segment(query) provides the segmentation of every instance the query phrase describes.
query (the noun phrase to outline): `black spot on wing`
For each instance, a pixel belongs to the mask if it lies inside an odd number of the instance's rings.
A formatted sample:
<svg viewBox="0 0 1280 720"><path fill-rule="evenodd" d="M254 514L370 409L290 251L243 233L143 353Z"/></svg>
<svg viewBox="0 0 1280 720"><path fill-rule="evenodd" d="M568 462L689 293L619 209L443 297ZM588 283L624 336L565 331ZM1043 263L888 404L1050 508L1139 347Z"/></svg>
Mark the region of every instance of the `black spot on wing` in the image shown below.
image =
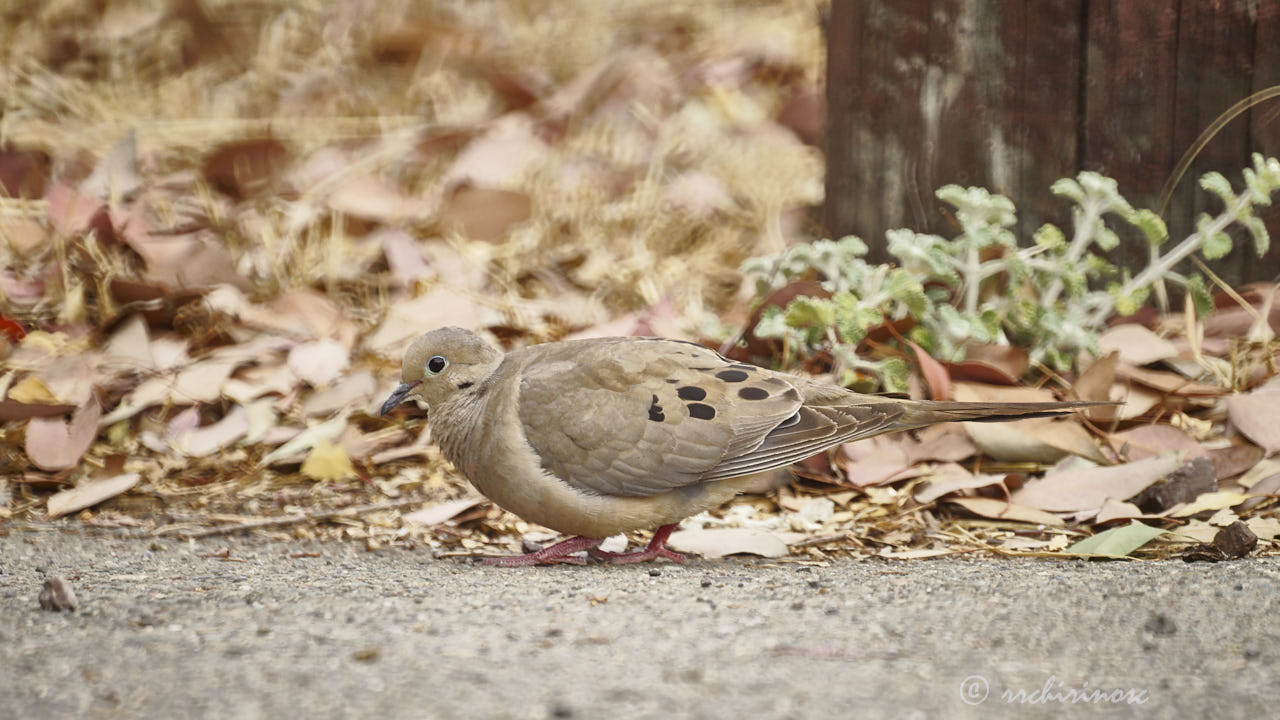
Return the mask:
<svg viewBox="0 0 1280 720"><path fill-rule="evenodd" d="M650 421L661 422L665 421L665 416L662 408L659 404L657 396L653 394L651 404L648 411L648 417Z"/></svg>
<svg viewBox="0 0 1280 720"><path fill-rule="evenodd" d="M741 382L747 380L749 376L747 372L740 370L729 369L718 372L714 375L719 379L726 382Z"/></svg>
<svg viewBox="0 0 1280 720"><path fill-rule="evenodd" d="M690 417L705 420L711 420L715 417L716 413L715 409L709 405L701 403L690 403L687 407Z"/></svg>
<svg viewBox="0 0 1280 720"><path fill-rule="evenodd" d="M677 394L680 399L685 400L700 401L705 399L707 393L703 388L692 386L682 386L677 389Z"/></svg>
<svg viewBox="0 0 1280 720"><path fill-rule="evenodd" d="M472 386L474 382L468 381L457 384L457 389L464 390Z"/></svg>
<svg viewBox="0 0 1280 720"><path fill-rule="evenodd" d="M670 384L675 384L679 382L679 380L674 378L668 378L664 381Z"/></svg>
<svg viewBox="0 0 1280 720"><path fill-rule="evenodd" d="M749 386L739 390L738 394L740 398L747 400L762 400L769 397L769 393L766 389L758 387L753 387Z"/></svg>

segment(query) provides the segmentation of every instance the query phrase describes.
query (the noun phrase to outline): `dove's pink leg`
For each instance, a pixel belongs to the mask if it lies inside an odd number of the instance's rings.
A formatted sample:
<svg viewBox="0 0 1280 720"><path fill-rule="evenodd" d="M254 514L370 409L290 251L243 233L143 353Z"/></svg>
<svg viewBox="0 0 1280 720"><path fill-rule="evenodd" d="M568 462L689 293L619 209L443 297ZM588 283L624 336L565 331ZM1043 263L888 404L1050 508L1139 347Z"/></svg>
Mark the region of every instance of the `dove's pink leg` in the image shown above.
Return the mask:
<svg viewBox="0 0 1280 720"><path fill-rule="evenodd" d="M685 563L686 557L667 548L666 543L670 535L678 525L673 523L659 527L645 548L636 552L621 554L608 552L593 548L588 551L591 558L601 560L605 560L614 564L629 564L649 561L660 557L665 558L677 563Z"/></svg>
<svg viewBox="0 0 1280 720"><path fill-rule="evenodd" d="M508 567L527 566L562 563L573 564L585 564L585 559L572 557L573 554L584 550L593 551L603 540L579 536L575 536L538 551L518 556L485 559L486 564Z"/></svg>

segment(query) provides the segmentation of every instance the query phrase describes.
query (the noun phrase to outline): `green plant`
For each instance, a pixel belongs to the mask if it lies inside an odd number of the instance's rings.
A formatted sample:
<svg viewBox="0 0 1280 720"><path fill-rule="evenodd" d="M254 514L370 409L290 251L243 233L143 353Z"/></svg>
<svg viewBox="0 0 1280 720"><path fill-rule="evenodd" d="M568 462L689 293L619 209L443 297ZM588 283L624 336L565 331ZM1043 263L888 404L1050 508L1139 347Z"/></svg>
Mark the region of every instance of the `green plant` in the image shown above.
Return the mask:
<svg viewBox="0 0 1280 720"><path fill-rule="evenodd" d="M1098 337L1112 313L1132 314L1145 304L1153 287L1163 295L1166 281L1183 286L1204 314L1213 309L1206 282L1198 275L1182 275L1173 268L1196 252L1211 260L1229 253L1233 243L1226 231L1233 223L1244 226L1261 256L1270 243L1263 222L1252 213L1255 206L1268 205L1280 186L1280 160L1255 154L1239 194L1218 172L1202 176L1200 186L1222 199L1225 208L1215 216L1201 214L1196 232L1169 248L1165 223L1151 210L1133 208L1120 193L1114 180L1090 171L1054 183L1053 193L1073 203L1071 238L1053 223L1038 228L1030 245L1020 246L1013 231L1017 218L1012 201L982 188L947 185L936 192L938 198L954 208L961 232L953 239L901 229L887 231L888 249L900 266L873 265L863 260L868 247L857 237L801 243L777 255L749 259L741 269L756 280L759 297L799 279L816 276L828 297L798 296L784 307L765 308L754 334L784 341L784 365L790 356L829 351L841 373L872 373L892 390L902 387L906 366L897 358L875 360L859 357L853 350L875 325L908 317L916 321L909 337L941 360L961 360L969 343L1015 344L1027 348L1033 361L1066 371L1079 351L1096 351ZM1150 261L1136 275L1112 265L1101 254L1118 246L1117 222L1138 230L1150 245Z"/></svg>

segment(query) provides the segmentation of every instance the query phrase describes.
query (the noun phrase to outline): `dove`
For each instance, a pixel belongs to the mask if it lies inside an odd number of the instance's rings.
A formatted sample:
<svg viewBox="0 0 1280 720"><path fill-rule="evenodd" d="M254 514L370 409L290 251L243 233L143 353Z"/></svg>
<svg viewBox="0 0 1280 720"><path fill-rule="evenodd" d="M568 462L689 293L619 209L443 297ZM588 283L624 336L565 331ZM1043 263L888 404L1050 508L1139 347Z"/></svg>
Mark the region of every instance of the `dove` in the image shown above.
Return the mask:
<svg viewBox="0 0 1280 720"><path fill-rule="evenodd" d="M682 563L685 558L665 546L680 519L723 505L763 472L793 464L839 444L886 433L953 421L995 421L1056 415L1097 402L1016 403L920 401L856 393L845 388L734 361L694 342L648 337L597 338L536 344L504 353L470 330L445 326L417 337L404 353L400 383L381 406L383 416L405 401L425 403L433 438L443 454L485 497L517 516L572 537L536 552L489 560L503 567L586 561L577 555L586 550L588 558L625 564L663 558ZM637 530L655 530L646 547L631 553L609 553L598 548L606 537Z"/></svg>

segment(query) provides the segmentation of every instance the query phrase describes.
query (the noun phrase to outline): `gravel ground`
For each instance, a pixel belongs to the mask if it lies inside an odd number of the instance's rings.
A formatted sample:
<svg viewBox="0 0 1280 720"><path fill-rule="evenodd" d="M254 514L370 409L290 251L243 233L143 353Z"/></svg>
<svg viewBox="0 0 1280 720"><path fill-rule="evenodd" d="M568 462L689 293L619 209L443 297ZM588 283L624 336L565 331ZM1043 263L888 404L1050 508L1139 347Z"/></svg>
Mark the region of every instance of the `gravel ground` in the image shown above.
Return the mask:
<svg viewBox="0 0 1280 720"><path fill-rule="evenodd" d="M1021 717L1267 717L1280 699L1280 623L1277 619L1280 558L1225 563L1052 561L961 558L909 562L850 561L816 565L738 559L672 564L501 569L399 549L372 553L347 544L276 543L252 538L195 542L136 540L62 532L9 530L0 543L0 716L18 718L114 717L199 718L799 718L1016 716ZM80 608L75 614L42 611L36 599L46 578L64 577L77 592ZM1072 704L1060 699L1071 689L1088 692L1103 688L1120 703Z"/></svg>

